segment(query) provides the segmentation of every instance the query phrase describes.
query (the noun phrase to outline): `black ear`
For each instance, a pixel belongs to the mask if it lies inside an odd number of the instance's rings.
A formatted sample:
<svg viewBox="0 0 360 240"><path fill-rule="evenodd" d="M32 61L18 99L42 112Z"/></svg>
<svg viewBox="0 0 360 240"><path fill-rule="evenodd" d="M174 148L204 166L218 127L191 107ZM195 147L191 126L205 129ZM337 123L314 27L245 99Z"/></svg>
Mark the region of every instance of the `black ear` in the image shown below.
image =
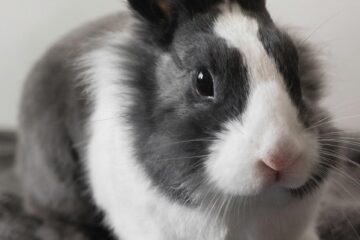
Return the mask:
<svg viewBox="0 0 360 240"><path fill-rule="evenodd" d="M163 47L167 47L172 40L174 31L175 31L177 24L177 18L176 1L174 0L128 0L130 7L143 21L146 27L142 29L145 39L146 37L149 41L153 41Z"/></svg>
<svg viewBox="0 0 360 240"><path fill-rule="evenodd" d="M195 15L198 13L205 12L210 8L215 5L219 4L225 0L181 0L181 2L184 8L190 15Z"/></svg>
<svg viewBox="0 0 360 240"><path fill-rule="evenodd" d="M199 13L204 12L212 6L225 0L127 0L131 8L137 15L143 19L146 24L147 28L148 38L152 38L163 46L165 46L172 41L173 34L176 29L185 19L190 18Z"/></svg>
<svg viewBox="0 0 360 240"><path fill-rule="evenodd" d="M128 0L130 7L142 17L148 21L152 24L164 24L168 21L170 20L172 9L171 5L170 0Z"/></svg>
<svg viewBox="0 0 360 240"><path fill-rule="evenodd" d="M225 0L128 0L129 3L132 9L149 22L153 24L159 24L168 23L174 20L174 18L185 15L185 16L190 17L199 13L204 12L212 6L220 3ZM251 0L248 1L251 2Z"/></svg>
<svg viewBox="0 0 360 240"><path fill-rule="evenodd" d="M265 10L266 8L266 0L236 0L244 9L253 10Z"/></svg>

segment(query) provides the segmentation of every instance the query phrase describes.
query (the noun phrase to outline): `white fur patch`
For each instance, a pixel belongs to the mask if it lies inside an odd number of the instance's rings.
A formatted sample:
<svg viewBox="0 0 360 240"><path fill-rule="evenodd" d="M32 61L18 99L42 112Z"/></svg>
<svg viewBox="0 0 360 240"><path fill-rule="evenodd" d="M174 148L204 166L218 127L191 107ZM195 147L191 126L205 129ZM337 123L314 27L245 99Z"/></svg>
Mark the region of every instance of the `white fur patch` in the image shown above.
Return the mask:
<svg viewBox="0 0 360 240"><path fill-rule="evenodd" d="M214 182L216 186L227 193L234 193L246 196L259 193L269 187L268 184L274 176L273 172L266 172L261 163L275 152L286 151L299 160L284 174L281 186L294 188L301 187L310 177L314 166L318 158L317 152L318 150L316 137L304 131L304 127L298 119L298 112L291 99L286 88L284 80L278 70L275 62L267 53L258 36L259 27L257 20L247 14L236 4L222 6L222 13L218 18L215 24L214 31L217 35L226 40L229 46L237 48L242 54L249 73L250 89L247 106L241 117L226 124L226 131L219 136L219 142L212 147L212 154L207 164L209 178Z"/></svg>
<svg viewBox="0 0 360 240"><path fill-rule="evenodd" d="M283 172L283 180L277 184L281 187L299 188L310 178L313 168L319 157L316 138L311 134L305 132L297 119L297 113L295 109L292 105L291 101L285 90L278 86L275 80L267 83L263 83L254 89L250 96L247 107L241 120L234 120L226 124L225 130L222 134L218 135L219 140L211 148L212 152L211 156L207 163L208 174L219 189L231 194L235 193L243 196L258 194L270 187L268 184L272 176L263 171L259 166L261 159L265 159L272 151L280 148L289 149L296 155L299 155L299 160L287 171Z"/></svg>
<svg viewBox="0 0 360 240"><path fill-rule="evenodd" d="M84 75L89 91L93 96L94 107L88 126L90 139L87 148L87 166L89 181L96 204L104 210L108 224L122 240L176 240L193 239L197 235L199 240L220 240L225 238L225 228L220 224L216 224L212 220L206 221L208 215L198 210L190 209L174 203L157 191L134 156L133 138L131 128L124 117L131 103L131 92L126 85L122 84L126 79L127 73L120 67L123 60L111 47L114 42L118 44L125 43L131 39L131 34L113 33L110 38L105 41L99 49L88 54L81 59L82 68L87 69ZM203 225L203 231L200 230Z"/></svg>
<svg viewBox="0 0 360 240"><path fill-rule="evenodd" d="M220 37L226 40L229 46L237 48L244 57L249 73L249 77L251 80L252 86L261 82L274 80L281 81L282 77L278 71L275 63L268 55L258 37L259 26L257 20L245 14L238 4L222 5L222 14L217 19L214 28L214 32Z"/></svg>

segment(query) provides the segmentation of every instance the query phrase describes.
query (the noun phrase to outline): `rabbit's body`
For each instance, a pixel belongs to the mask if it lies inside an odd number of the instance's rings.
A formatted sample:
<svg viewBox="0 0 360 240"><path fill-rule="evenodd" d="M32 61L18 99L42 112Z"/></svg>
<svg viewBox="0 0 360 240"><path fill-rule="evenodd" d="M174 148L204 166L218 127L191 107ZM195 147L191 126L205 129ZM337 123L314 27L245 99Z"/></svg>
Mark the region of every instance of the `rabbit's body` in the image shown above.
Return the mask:
<svg viewBox="0 0 360 240"><path fill-rule="evenodd" d="M331 130L331 125L314 125L326 116L318 105L319 93L319 72L308 48L294 42L275 27L267 13L262 1L241 1L235 2L209 1L168 5L166 1L155 1L153 8L135 1L130 1L131 6L142 18L127 11L77 31L53 48L34 70L27 84L23 103L19 150L19 160L28 210L37 215L88 225L98 224L97 208L104 213L106 226L114 230L115 236L122 240L236 240L318 240L315 228L318 206L329 170L336 162L329 156L325 165L319 150L337 151L337 147L322 145L317 139Z"/></svg>
<svg viewBox="0 0 360 240"><path fill-rule="evenodd" d="M90 100L86 95L76 60L86 53L97 47L97 38L101 39L104 32L120 30L123 26L117 26L117 21L126 22L127 14L119 14L104 19L83 28L75 31L53 47L35 67L30 75L25 88L21 111L21 115L18 154L18 169L22 178L24 192L29 210L37 214L44 215L50 214L51 217L68 218L76 222L90 220L99 213L90 205L90 197L85 182L82 159L84 159L84 151L88 140L86 128L90 111Z"/></svg>

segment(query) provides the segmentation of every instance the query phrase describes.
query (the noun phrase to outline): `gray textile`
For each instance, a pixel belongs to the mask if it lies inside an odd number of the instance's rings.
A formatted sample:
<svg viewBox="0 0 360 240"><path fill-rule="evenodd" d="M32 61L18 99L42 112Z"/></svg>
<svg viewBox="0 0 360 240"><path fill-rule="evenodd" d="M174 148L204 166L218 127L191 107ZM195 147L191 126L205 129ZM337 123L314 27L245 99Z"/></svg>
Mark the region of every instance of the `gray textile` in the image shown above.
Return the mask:
<svg viewBox="0 0 360 240"><path fill-rule="evenodd" d="M97 232L97 235L93 234L93 229L79 229L75 226L61 224L51 220L42 220L34 218L23 211L19 185L13 172L14 155L16 139L13 133L9 132L0 132L0 240L73 240L108 239L108 236L103 236ZM358 163L360 160L360 153L356 151L352 151L348 156L357 162L353 163L348 163L339 175L346 175L348 176L336 179L331 183L332 190L325 202L319 223L319 228L323 240L360 240L360 185L359 181L360 177L360 169Z"/></svg>

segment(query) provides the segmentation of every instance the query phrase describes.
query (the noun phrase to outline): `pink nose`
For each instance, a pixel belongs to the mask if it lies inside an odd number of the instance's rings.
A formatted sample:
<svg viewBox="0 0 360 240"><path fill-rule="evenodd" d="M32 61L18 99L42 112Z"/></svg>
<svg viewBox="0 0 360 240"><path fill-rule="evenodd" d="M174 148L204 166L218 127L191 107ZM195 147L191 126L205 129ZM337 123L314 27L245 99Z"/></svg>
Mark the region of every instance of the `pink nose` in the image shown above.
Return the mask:
<svg viewBox="0 0 360 240"><path fill-rule="evenodd" d="M291 167L295 162L297 158L296 155L293 154L288 151L277 151L276 153L268 154L270 155L262 160L265 165L271 169L277 172L281 172Z"/></svg>

